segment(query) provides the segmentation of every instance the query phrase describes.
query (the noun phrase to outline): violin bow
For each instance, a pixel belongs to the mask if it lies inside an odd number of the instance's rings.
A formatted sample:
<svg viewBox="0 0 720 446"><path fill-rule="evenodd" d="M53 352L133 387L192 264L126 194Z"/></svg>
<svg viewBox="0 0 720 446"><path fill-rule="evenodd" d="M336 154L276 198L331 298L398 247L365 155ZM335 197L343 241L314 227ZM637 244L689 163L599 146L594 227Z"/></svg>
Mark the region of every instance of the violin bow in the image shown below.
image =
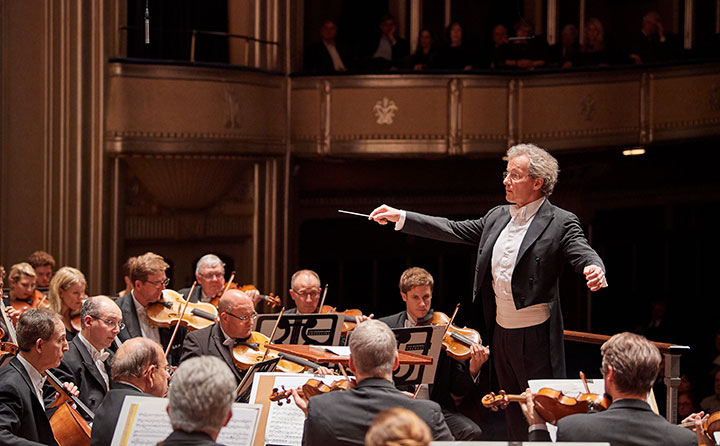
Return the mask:
<svg viewBox="0 0 720 446"><path fill-rule="evenodd" d="M457 304L452 316L449 321L446 327L445 332L443 335L443 338L447 333L455 318L459 310L460 303L459 303Z"/></svg>
<svg viewBox="0 0 720 446"><path fill-rule="evenodd" d="M17 345L17 338L15 328L7 314L6 307L2 298L0 298L0 310L2 313L2 317L7 329L10 339L13 344Z"/></svg>
<svg viewBox="0 0 720 446"><path fill-rule="evenodd" d="M174 340L176 336L179 329L180 324L184 316L187 307L190 301L190 296L192 296L193 291L197 284L195 280L188 294L188 297L185 302L183 306L177 322L172 335L166 349L165 353L165 357L167 358L171 349Z"/></svg>
<svg viewBox="0 0 720 446"><path fill-rule="evenodd" d="M584 386L586 393L591 393L587 382L586 377L583 371L580 371L579 374L581 380Z"/></svg>
<svg viewBox="0 0 720 446"><path fill-rule="evenodd" d="M321 300L317 309L316 312L319 313L323 306L325 301L328 289L328 284L326 284L324 288L323 294Z"/></svg>
<svg viewBox="0 0 720 446"><path fill-rule="evenodd" d="M278 328L280 321L286 307L282 307L277 319L273 330L269 338L268 344L269 343L271 343L274 336ZM268 352L268 348L265 348L265 352L262 358L261 362L265 360L267 356Z"/></svg>
<svg viewBox="0 0 720 446"><path fill-rule="evenodd" d="M412 399L416 399L419 392L421 388L422 384L418 384L412 396Z"/></svg>
<svg viewBox="0 0 720 446"><path fill-rule="evenodd" d="M229 289L232 284L236 274L236 271L232 271L231 275L228 282L226 284L220 297Z"/></svg>

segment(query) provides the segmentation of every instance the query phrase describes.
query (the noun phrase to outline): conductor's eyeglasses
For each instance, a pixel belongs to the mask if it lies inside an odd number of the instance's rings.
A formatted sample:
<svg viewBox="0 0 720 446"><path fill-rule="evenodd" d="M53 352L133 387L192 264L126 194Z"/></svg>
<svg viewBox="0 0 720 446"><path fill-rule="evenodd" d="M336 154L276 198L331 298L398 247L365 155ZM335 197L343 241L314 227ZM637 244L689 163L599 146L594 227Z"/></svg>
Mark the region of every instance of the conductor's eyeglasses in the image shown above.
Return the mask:
<svg viewBox="0 0 720 446"><path fill-rule="evenodd" d="M516 172L512 172L504 171L502 175L503 181L508 178L513 182L516 182L524 178L529 175L521 175Z"/></svg>

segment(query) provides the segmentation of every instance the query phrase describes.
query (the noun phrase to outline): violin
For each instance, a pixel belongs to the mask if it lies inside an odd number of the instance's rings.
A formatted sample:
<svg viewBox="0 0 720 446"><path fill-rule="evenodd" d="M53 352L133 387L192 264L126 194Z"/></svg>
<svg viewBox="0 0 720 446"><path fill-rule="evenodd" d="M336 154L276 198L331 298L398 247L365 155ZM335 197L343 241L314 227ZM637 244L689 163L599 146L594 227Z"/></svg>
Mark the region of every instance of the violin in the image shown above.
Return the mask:
<svg viewBox="0 0 720 446"><path fill-rule="evenodd" d="M73 406L73 404L84 411L91 420L94 419L94 413L83 403L76 397L66 391L59 380L50 371L46 371L45 373L49 381L58 392L60 396L50 407L57 407L57 409L51 417L49 421L55 438L60 446L90 446L91 429L88 423Z"/></svg>
<svg viewBox="0 0 720 446"><path fill-rule="evenodd" d="M234 363L239 370L246 370L256 363L279 356L286 357L287 355L280 355L275 352L268 351L265 346L271 341L268 337L261 333L257 332L252 332L249 338L235 346L232 351ZM300 373L306 370L304 366L296 363L294 357L292 362L282 358L278 363L276 369L282 372L295 373ZM317 367L317 364L312 363Z"/></svg>
<svg viewBox="0 0 720 446"><path fill-rule="evenodd" d="M471 357L470 348L473 344L481 344L482 340L480 335L477 331L467 327L461 328L452 325L452 321L457 313L459 307L458 303L452 318L450 318L444 313L437 311L430 311L422 320L418 321L418 325L426 324L441 325L447 325L447 330L443 338L442 345L443 348L449 356L457 360L463 361Z"/></svg>
<svg viewBox="0 0 720 446"><path fill-rule="evenodd" d="M29 301L22 300L18 299L11 300L11 304L12 308L20 312L20 314L31 308L45 308L49 306L46 295L37 289L35 289Z"/></svg>
<svg viewBox="0 0 720 446"><path fill-rule="evenodd" d="M314 396L335 391L344 391L354 388L356 384L356 380L353 378L346 378L335 381L329 385L326 384L322 381L313 378L309 380L298 389L302 391L306 398L310 398ZM268 399L273 402L277 401L281 407L284 399L288 404L290 401L292 390L288 390L282 385L282 391L275 387Z"/></svg>
<svg viewBox="0 0 720 446"><path fill-rule="evenodd" d="M597 411L602 411L608 408L611 403L610 398L606 395L601 396L593 393L584 393L575 398L567 396L560 391L548 388L542 388L533 396L535 408L542 418L551 424L556 425L558 420L566 416L579 413L586 413L593 409ZM510 395L501 390L499 394L490 393L482 398L482 402L483 406L489 408L505 406L509 402L526 402L526 395Z"/></svg>
<svg viewBox="0 0 720 446"><path fill-rule="evenodd" d="M187 302L179 292L173 290L163 289L161 300L148 305L147 310L148 317L153 324L158 327L171 328L179 321L181 325L186 327L190 330L195 330L207 327L215 323L218 315L217 308L208 303L199 303ZM182 309L187 305L184 314Z"/></svg>
<svg viewBox="0 0 720 446"><path fill-rule="evenodd" d="M218 306L219 300L223 293L229 289L238 289L244 292L253 290L258 292L258 290L255 286L251 284L245 285L241 287L236 283L231 281L227 284L228 285L212 299L210 303L216 307ZM260 294L259 297L270 305L274 308L282 305L282 301L279 296L276 296L272 293L266 295ZM234 274L230 277L234 277Z"/></svg>
<svg viewBox="0 0 720 446"><path fill-rule="evenodd" d="M356 326L356 316L362 316L362 312L358 309L352 309L346 310L341 312L336 310L336 308L328 305L322 305L319 309L318 314L329 314L333 313L338 314L343 316L342 335L346 335L348 332L353 330Z"/></svg>
<svg viewBox="0 0 720 446"><path fill-rule="evenodd" d="M81 315L79 314L74 316L71 319L71 325L72 329L76 332L80 332L82 327L81 319Z"/></svg>
<svg viewBox="0 0 720 446"><path fill-rule="evenodd" d="M716 411L710 415L707 419L702 422L703 429L708 439L714 444L714 433L720 431L720 411ZM684 428L695 428L695 422L687 422L677 425Z"/></svg>

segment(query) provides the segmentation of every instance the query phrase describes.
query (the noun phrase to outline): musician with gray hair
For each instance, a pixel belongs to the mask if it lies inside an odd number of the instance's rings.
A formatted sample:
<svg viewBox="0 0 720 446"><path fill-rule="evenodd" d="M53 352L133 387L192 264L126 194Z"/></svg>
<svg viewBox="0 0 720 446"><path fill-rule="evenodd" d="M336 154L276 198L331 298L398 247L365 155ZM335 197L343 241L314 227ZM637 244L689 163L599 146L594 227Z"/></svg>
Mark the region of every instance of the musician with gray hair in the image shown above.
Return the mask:
<svg viewBox="0 0 720 446"><path fill-rule="evenodd" d="M491 342L494 364L500 387L510 393L519 393L525 390L529 379L565 378L565 368L562 319L559 297L559 278L565 265L571 266L576 272L584 274L588 289L595 292L606 285L603 261L589 245L575 215L551 204L549 198L558 180L558 164L556 159L546 151L532 144L521 144L509 148L507 169L502 176L506 200L511 204L496 206L479 219L456 221L396 209L384 204L373 211L369 217L380 224L395 223L395 229L406 233L454 243L463 243L478 247L472 299L481 298L485 327L483 338ZM506 410L509 439L514 440L527 439L527 424L518 406L512 405Z"/></svg>
<svg viewBox="0 0 720 446"><path fill-rule="evenodd" d="M350 351L349 368L355 375L357 382L355 388L345 391L338 391L315 396L308 400L301 392L293 389L293 397L299 408L305 412L306 418L303 436L303 445L308 446L318 445L327 446L362 444L374 417L386 408L401 407L413 411L430 427L434 441L454 440L445 421L439 405L434 401L414 399L394 387L392 372L400 365L395 335L385 323L374 320L369 320L357 326L350 336Z"/></svg>
<svg viewBox="0 0 720 446"><path fill-rule="evenodd" d="M226 284L225 271L225 264L216 254L206 254L199 259L196 265L195 274L197 285L189 299L192 302L210 302L221 294ZM256 305L260 300L259 295L260 293L256 290L249 290L246 292ZM190 287L179 290L179 293L187 298L190 291Z"/></svg>
<svg viewBox="0 0 720 446"><path fill-rule="evenodd" d="M232 416L232 404L234 399L235 379L227 365L215 356L203 356L184 361L175 372L169 390L169 399L168 412L173 431L160 445L167 446L193 445L200 446L217 445L216 440L221 428L227 424Z"/></svg>

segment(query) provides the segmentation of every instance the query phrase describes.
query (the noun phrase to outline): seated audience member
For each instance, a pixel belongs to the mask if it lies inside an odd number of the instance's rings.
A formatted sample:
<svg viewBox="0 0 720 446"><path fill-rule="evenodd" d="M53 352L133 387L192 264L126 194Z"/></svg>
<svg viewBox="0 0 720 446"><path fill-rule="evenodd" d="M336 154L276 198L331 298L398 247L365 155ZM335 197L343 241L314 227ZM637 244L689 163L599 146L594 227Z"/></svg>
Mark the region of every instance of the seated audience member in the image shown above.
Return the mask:
<svg viewBox="0 0 720 446"><path fill-rule="evenodd" d="M533 35L533 25L522 19L515 24L515 37L509 45L507 58L505 62L506 67L511 67L528 70L532 70L545 65L544 55L545 49L542 39Z"/></svg>
<svg viewBox="0 0 720 446"><path fill-rule="evenodd" d="M130 270L133 262L135 261L136 257L133 256L128 258L124 263L122 267L122 271L123 280L125 284L125 288L117 293L116 298L122 297L128 294L132 291L132 283L130 279Z"/></svg>
<svg viewBox="0 0 720 446"><path fill-rule="evenodd" d="M692 431L674 425L653 412L647 400L649 392L659 371L661 356L656 346L640 335L625 332L613 336L601 346L602 368L606 392L613 402L607 410L598 413L578 414L567 416L558 421L557 440L568 442L585 442L590 441L609 442L611 446L630 445L657 445L672 444L677 446L698 444L698 439ZM527 401L521 404L523 412L529 424L529 437L531 441L550 441L544 419L535 411L532 393L527 389Z"/></svg>
<svg viewBox="0 0 720 446"><path fill-rule="evenodd" d="M508 31L504 25L498 24L493 28L492 37L492 46L490 52L490 69L500 69L505 68L505 62L508 57L509 48Z"/></svg>
<svg viewBox="0 0 720 446"><path fill-rule="evenodd" d="M579 65L584 66L606 66L613 62L612 53L607 44L604 33L604 28L601 21L596 18L589 18L586 23L584 33L584 42L580 50L579 61Z"/></svg>
<svg viewBox="0 0 720 446"><path fill-rule="evenodd" d="M43 395L44 376L45 371L58 366L68 348L64 327L59 315L45 309L29 309L20 316L17 325L17 337L19 354L0 370L0 445L57 445L45 409ZM77 389L69 383L64 383L65 388L77 397Z"/></svg>
<svg viewBox="0 0 720 446"><path fill-rule="evenodd" d="M183 362L174 373L168 392L169 403L167 410L173 431L159 446L180 446L185 445L202 446L217 445L216 440L220 431L229 421L232 416L232 406L234 399L235 381L229 368L217 357L199 357Z"/></svg>
<svg viewBox="0 0 720 446"><path fill-rule="evenodd" d="M372 71L383 71L405 67L409 53L409 43L396 35L397 27L395 19L392 15L386 14L379 21L379 32L374 44L369 46L371 50L369 61L367 64L367 68Z"/></svg>
<svg viewBox="0 0 720 446"><path fill-rule="evenodd" d="M700 406L703 411L707 413L712 413L720 411L720 368L715 372L714 379L714 394L709 396L705 398L701 401Z"/></svg>
<svg viewBox="0 0 720 446"><path fill-rule="evenodd" d="M91 436L91 446L105 446L110 445L115 429L125 396L147 396L164 397L166 393L170 376L168 372L168 364L161 346L156 342L145 338L137 337L127 341L119 348L114 357L111 367L111 388L96 411Z"/></svg>
<svg viewBox="0 0 720 446"><path fill-rule="evenodd" d="M697 408L692 396L690 393L678 393L677 404L677 413L679 419L684 419L690 416L694 413L698 412L698 408Z"/></svg>
<svg viewBox="0 0 720 446"><path fill-rule="evenodd" d="M198 284L189 298L190 302L210 302L217 297L222 294L226 284L225 277L225 263L217 256L213 254L207 254L199 259L196 265L195 277ZM245 292L256 304L260 299L258 290L250 290ZM182 295L187 297L190 291L189 287L177 291Z"/></svg>
<svg viewBox="0 0 720 446"><path fill-rule="evenodd" d="M95 296L86 299L82 304L81 315L82 327L81 331L69 344L69 349L58 368L52 370L60 380L73 382L79 388L81 401L94 412L109 390L110 382L109 376L110 372L111 354L107 349L112 344L115 337L123 327L121 311L114 301L105 296Z"/></svg>
<svg viewBox="0 0 720 446"><path fill-rule="evenodd" d="M454 360L442 350L437 359L437 369L432 385L421 387L417 398L433 400L439 404L446 422L453 436L459 441L481 440L482 436L481 428L472 420L458 411L456 401L472 394L482 366L489 358L489 349L481 345L474 345L470 348L471 358L465 361ZM406 310L378 319L392 328L408 328L422 325L425 318L432 313L432 297L434 282L432 275L423 268L411 267L402 273L399 283L400 294L406 306Z"/></svg>
<svg viewBox="0 0 720 446"><path fill-rule="evenodd" d="M665 31L660 14L654 10L645 14L642 19L641 29L632 36L629 43L629 57L637 64L641 64L654 63L673 59L673 44L672 37Z"/></svg>
<svg viewBox="0 0 720 446"><path fill-rule="evenodd" d="M130 338L141 337L146 337L161 344L163 348L167 349L173 335L173 328L159 328L150 322L147 312L147 306L163 299L163 291L169 283L165 271L169 266L162 257L152 252L148 252L140 256L133 262L130 274L133 287L131 293L118 299L116 303L120 307L125 328L121 330L118 336L120 340L124 342ZM178 365L182 349L182 344L187 330L180 326L169 351L170 364Z"/></svg>
<svg viewBox="0 0 720 446"><path fill-rule="evenodd" d="M321 294L321 283L318 274L311 270L298 270L291 278L291 284L290 295L297 307L285 311L285 314L311 314L317 312Z"/></svg>
<svg viewBox="0 0 720 446"><path fill-rule="evenodd" d="M72 267L62 267L56 273L50 283L50 288L48 294L49 309L60 315L66 328L67 340L71 341L78 333L77 329L73 327L72 322L73 318L80 315L81 307L86 295L86 280L82 272Z"/></svg>
<svg viewBox="0 0 720 446"><path fill-rule="evenodd" d="M578 65L578 55L580 50L578 38L578 30L576 26L569 24L563 27L560 38L560 42L554 45L549 48L549 66L559 68L569 68Z"/></svg>
<svg viewBox="0 0 720 446"><path fill-rule="evenodd" d="M56 263L54 257L45 251L38 250L32 253L28 258L28 262L33 268L36 274L36 287L46 289L50 286L50 283Z"/></svg>
<svg viewBox="0 0 720 446"><path fill-rule="evenodd" d="M358 325L350 337L350 353L349 366L358 381L353 389L317 395L308 400L298 390L293 390L293 398L298 406L306 415L303 437L303 446L326 446L362 444L374 416L387 408L400 407L414 411L431 429L434 440L453 440L438 404L432 401L415 400L395 388L392 373L400 364L394 335L387 325L379 321L369 320Z"/></svg>
<svg viewBox="0 0 720 446"><path fill-rule="evenodd" d="M252 300L242 291L235 289L226 291L221 298L218 305L219 321L208 327L190 332L186 337L184 342L181 363L191 358L205 356L214 356L222 359L233 374L237 385L242 379L247 371L238 369L234 364L233 355L233 349L238 341L246 340L251 334L256 314Z"/></svg>
<svg viewBox="0 0 720 446"><path fill-rule="evenodd" d="M344 72L348 70L347 63L349 59L343 47L339 45L336 40L337 32L337 26L334 21L328 19L323 22L320 30L321 42L313 44L307 47L304 54L304 71L317 74L329 74L333 73Z"/></svg>
<svg viewBox="0 0 720 446"><path fill-rule="evenodd" d="M435 46L435 40L431 31L427 29L422 29L419 36L417 48L415 52L411 57L411 65L415 71L433 69L436 62L435 60L437 56L437 50Z"/></svg>
<svg viewBox="0 0 720 446"><path fill-rule="evenodd" d="M384 410L374 419L372 424L365 437L365 446L429 446L432 440L432 436L429 428L426 423L419 418L415 413L407 409L397 407Z"/></svg>
<svg viewBox="0 0 720 446"><path fill-rule="evenodd" d="M454 22L447 27L446 34L447 43L439 50L437 58L437 68L448 70L471 70L473 62L473 56L472 51L469 46L463 40L463 28L458 22Z"/></svg>

